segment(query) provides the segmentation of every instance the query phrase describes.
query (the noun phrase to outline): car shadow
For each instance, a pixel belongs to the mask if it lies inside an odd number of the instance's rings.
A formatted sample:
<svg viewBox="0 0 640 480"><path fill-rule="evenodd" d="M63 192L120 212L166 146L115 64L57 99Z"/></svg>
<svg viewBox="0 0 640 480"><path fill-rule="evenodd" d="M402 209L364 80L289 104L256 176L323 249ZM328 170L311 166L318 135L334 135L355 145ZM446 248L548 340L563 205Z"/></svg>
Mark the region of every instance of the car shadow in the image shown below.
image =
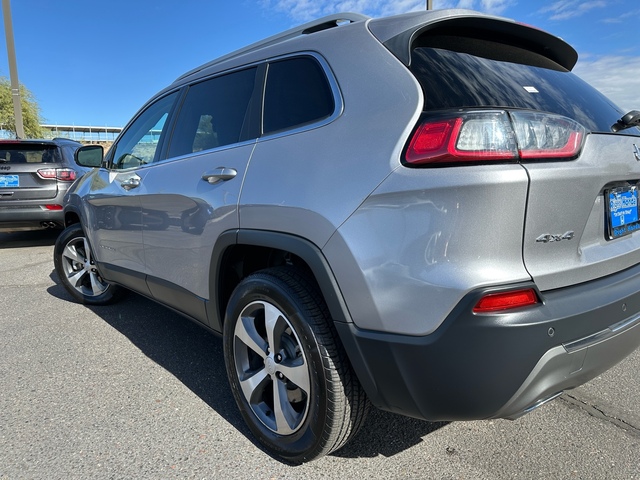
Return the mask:
<svg viewBox="0 0 640 480"><path fill-rule="evenodd" d="M224 361L222 342L220 337L164 307L137 294L129 293L118 304L88 308L131 341L143 353L154 362L163 367L259 448L267 453L255 439L245 424L237 408L228 383ZM347 458L371 458L381 455L390 457L423 441L423 437L445 426L445 422L431 423L372 409L361 430L347 445L331 455ZM56 284L47 290L52 296L68 301L74 301L60 282L54 270L50 276Z"/></svg>
<svg viewBox="0 0 640 480"><path fill-rule="evenodd" d="M378 456L391 457L408 449L424 441L424 437L446 426L452 422L430 422L407 417L372 408L362 428L351 441L341 449L333 453L334 456L345 458L373 458Z"/></svg>
<svg viewBox="0 0 640 480"><path fill-rule="evenodd" d="M16 230L0 231L0 248L17 248L43 246L53 246L62 229L38 229L34 230Z"/></svg>

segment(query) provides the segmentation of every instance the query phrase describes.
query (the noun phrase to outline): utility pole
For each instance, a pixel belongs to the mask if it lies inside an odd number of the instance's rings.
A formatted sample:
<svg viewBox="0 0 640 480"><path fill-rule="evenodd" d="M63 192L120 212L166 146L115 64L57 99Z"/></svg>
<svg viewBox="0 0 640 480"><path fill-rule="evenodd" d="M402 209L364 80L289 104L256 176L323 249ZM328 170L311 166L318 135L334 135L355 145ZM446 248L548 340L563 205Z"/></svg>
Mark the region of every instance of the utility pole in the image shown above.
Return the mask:
<svg viewBox="0 0 640 480"><path fill-rule="evenodd" d="M2 6L4 21L10 75L11 91L13 100L15 121L16 135L19 139L25 137L24 130L20 94L20 90L17 69L17 65L15 53L14 38L10 5L10 0L2 0Z"/></svg>
<svg viewBox="0 0 640 480"><path fill-rule="evenodd" d="M433 0L427 0L427 10L433 10Z"/></svg>

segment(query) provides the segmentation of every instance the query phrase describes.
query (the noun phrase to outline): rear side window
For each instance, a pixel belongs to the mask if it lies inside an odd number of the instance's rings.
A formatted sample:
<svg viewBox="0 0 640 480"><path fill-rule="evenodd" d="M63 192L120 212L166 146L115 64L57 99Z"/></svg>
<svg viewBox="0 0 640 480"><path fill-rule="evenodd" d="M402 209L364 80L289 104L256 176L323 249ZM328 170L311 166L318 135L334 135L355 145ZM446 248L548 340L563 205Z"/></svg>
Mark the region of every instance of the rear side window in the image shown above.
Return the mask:
<svg viewBox="0 0 640 480"><path fill-rule="evenodd" d="M263 133L267 134L306 125L327 118L334 112L335 104L331 88L323 69L315 59L310 57L295 57L271 63L268 68L264 104Z"/></svg>
<svg viewBox="0 0 640 480"><path fill-rule="evenodd" d="M413 49L411 69L422 86L425 98L424 111L460 108L486 107L531 109L559 114L573 119L593 132L611 132L611 127L624 113L596 90L578 77L536 54L502 44L472 39L457 45L451 40L451 47L447 48L448 40L437 37L430 42L422 41L422 46ZM636 128L621 132L637 134ZM475 48L468 48L471 42L475 43Z"/></svg>
<svg viewBox="0 0 640 480"><path fill-rule="evenodd" d="M169 149L169 158L228 145L250 139L251 103L255 85L257 68L248 69L213 78L191 86L179 113Z"/></svg>
<svg viewBox="0 0 640 480"><path fill-rule="evenodd" d="M0 144L0 164L30 164L53 163L61 162L60 154L56 146L20 144L10 145L4 144Z"/></svg>
<svg viewBox="0 0 640 480"><path fill-rule="evenodd" d="M73 162L73 160L75 152L79 147L69 146L64 146L62 147L64 154L65 157Z"/></svg>

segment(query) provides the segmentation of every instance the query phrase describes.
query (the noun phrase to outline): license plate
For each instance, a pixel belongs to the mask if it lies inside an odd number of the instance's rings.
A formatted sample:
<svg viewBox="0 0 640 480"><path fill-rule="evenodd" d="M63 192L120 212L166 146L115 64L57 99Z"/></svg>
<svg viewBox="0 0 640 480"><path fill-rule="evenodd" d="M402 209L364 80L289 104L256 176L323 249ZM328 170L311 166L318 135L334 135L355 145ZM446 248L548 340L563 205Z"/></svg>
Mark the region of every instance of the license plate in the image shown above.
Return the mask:
<svg viewBox="0 0 640 480"><path fill-rule="evenodd" d="M10 188L19 187L19 176L17 175L0 175L0 188Z"/></svg>
<svg viewBox="0 0 640 480"><path fill-rule="evenodd" d="M636 186L626 186L613 189L607 191L606 197L608 201L607 215L608 233L610 239L621 237L632 233L640 229L640 224L638 212L638 191Z"/></svg>

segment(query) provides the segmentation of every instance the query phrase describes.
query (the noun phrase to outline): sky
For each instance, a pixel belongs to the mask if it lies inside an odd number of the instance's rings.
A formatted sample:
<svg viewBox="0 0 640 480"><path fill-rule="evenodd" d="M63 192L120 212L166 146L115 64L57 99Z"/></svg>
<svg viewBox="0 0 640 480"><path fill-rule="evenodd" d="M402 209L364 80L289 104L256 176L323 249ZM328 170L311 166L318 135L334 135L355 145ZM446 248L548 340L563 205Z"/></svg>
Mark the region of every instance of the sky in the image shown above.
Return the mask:
<svg viewBox="0 0 640 480"><path fill-rule="evenodd" d="M274 34L325 15L350 11L378 17L425 9L427 0L75 0L13 0L11 7L19 81L36 97L45 124L123 127L150 97L187 71L220 56ZM563 38L579 52L579 60L574 72L600 90L624 110L640 109L640 44L637 40L640 3L636 0L433 0L433 8L466 8L499 15L538 27ZM0 40L0 76L9 77L9 71L5 34Z"/></svg>

